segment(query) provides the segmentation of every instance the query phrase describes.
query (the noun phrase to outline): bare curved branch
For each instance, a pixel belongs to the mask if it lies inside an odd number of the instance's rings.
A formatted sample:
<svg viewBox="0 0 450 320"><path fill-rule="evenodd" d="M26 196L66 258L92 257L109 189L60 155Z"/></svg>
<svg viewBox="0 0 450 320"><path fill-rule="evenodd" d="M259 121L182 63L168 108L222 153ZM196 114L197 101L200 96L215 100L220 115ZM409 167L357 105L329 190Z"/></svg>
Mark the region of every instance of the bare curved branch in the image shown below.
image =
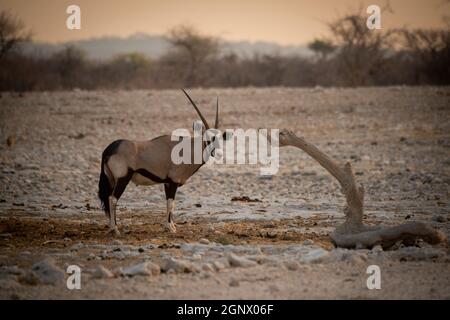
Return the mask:
<svg viewBox="0 0 450 320"><path fill-rule="evenodd" d="M350 163L346 163L344 167L339 165L316 147L306 142L303 138L296 136L293 132L283 129L280 133L280 146L294 146L300 148L313 158L333 176L337 179L346 198L346 207L343 209L347 220L330 235L333 242L337 247L354 248L369 248L377 245L381 245L385 248L390 247L400 240L406 243L411 243L420 238L430 243L435 244L447 239L443 233L425 224L418 222L413 222L396 226L382 227L384 226L368 226L363 223L364 203L364 188L355 181L355 177Z"/></svg>

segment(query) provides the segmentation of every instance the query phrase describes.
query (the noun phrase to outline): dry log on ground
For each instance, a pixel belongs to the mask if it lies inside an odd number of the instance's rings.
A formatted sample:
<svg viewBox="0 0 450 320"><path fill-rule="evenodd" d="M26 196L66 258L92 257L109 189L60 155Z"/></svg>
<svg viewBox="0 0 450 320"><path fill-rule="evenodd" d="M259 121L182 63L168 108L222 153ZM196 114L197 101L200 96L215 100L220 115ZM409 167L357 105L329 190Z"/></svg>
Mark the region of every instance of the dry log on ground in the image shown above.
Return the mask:
<svg viewBox="0 0 450 320"><path fill-rule="evenodd" d="M279 146L294 146L301 149L314 159L334 177L336 178L346 199L346 204L344 211L346 218L345 222L340 226L330 235L333 242L337 247L352 248L370 248L376 245L380 245L384 248L389 248L399 241L407 245L414 244L417 239L421 239L429 243L434 244L444 241L446 238L442 232L426 224L419 222L412 222L395 226L368 226L363 223L364 209L364 189L362 185L357 183L350 163L348 162L343 166L339 165L316 147L297 136L292 131L286 130L281 130L279 137Z"/></svg>

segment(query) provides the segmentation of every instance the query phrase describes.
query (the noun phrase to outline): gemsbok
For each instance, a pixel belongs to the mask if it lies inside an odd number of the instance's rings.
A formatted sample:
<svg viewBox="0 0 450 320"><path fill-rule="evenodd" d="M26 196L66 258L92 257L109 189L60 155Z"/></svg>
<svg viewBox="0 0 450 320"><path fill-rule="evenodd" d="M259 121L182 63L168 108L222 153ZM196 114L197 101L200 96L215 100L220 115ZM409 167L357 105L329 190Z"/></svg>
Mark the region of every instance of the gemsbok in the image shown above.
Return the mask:
<svg viewBox="0 0 450 320"><path fill-rule="evenodd" d="M109 219L110 225L110 232L114 235L120 235L116 220L116 211L117 203L129 182L133 182L137 185L151 185L163 183L167 202L167 227L172 232L176 232L176 227L172 218L175 196L178 187L183 186L189 178L199 170L205 163L204 158L200 164L196 162L176 164L171 160L172 149L180 141L172 141L171 135L162 135L151 140L145 141L116 140L106 147L102 155L98 195L106 215ZM208 123L194 102L184 89L182 90L200 117L206 130L210 129ZM217 98L215 124L213 128L217 129L219 124L219 104ZM214 138L209 142L202 141L202 153L207 147L214 142ZM212 156L215 150L210 145ZM195 137L191 138L191 142L193 146Z"/></svg>

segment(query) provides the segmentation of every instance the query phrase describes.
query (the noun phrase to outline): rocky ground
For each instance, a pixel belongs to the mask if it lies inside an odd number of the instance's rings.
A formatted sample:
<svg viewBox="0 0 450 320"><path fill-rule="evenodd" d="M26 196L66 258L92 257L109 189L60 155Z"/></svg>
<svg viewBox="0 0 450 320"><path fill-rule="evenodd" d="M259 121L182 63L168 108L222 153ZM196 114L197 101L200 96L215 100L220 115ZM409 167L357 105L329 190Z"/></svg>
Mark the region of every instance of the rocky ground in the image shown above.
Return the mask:
<svg viewBox="0 0 450 320"><path fill-rule="evenodd" d="M140 91L94 92L75 91L52 93L0 94L0 299L114 298L223 299L377 298L450 299L450 266L449 243L431 246L419 241L414 247L405 247L400 243L388 252L379 247L368 250L334 249L328 234L343 221L342 208L344 201L337 184L328 173L297 148L281 148L279 172L272 177L261 176L258 165L209 165L202 168L178 191L175 218L179 232L173 235L165 230L165 200L162 186L140 187L130 184L119 203L118 222L122 237L114 238L107 234L107 220L101 211L96 196L101 154L107 144L118 138L145 140L178 128L190 128L197 116L180 91ZM339 161L351 161L358 179L366 188L366 223L392 225L414 220L426 222L450 235L449 193L450 169L450 87L394 87L389 88L327 89L252 89L190 90L209 120L214 118L214 96L220 95L223 128L288 128L299 134ZM381 290L369 290L366 285L368 265L379 265L381 272ZM71 264L81 268L81 290L69 290L66 285L67 269Z"/></svg>

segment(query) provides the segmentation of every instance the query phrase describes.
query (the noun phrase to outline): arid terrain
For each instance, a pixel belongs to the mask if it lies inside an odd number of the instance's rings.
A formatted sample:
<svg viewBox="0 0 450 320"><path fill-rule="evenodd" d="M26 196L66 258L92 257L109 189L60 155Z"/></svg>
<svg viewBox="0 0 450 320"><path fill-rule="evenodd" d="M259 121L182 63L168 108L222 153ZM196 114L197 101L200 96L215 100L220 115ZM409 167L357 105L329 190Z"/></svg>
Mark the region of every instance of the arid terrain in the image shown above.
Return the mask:
<svg viewBox="0 0 450 320"><path fill-rule="evenodd" d="M192 128L192 121L199 119L181 91L77 91L15 94L0 93L0 299L271 299L450 299L450 242L432 246L420 241L413 247L406 247L399 243L387 252L378 246L370 250L335 249L328 234L344 220L343 207L345 201L336 182L326 171L298 148L280 148L280 170L273 177L261 176L258 165L208 165L203 167L178 191L174 219L179 232L172 234L165 229L166 207L163 185L140 187L130 184L119 202L118 221L121 237L113 238L108 232L108 222L96 197L102 151L111 142L120 138L143 140L170 133L177 128ZM189 91L207 118L213 121L215 96L220 96L222 128L288 128L301 135L338 161L352 163L357 178L366 188L365 221L369 224L395 225L409 221L423 221L450 235L450 87L388 87L345 89L322 88L300 89L198 89ZM81 268L81 289L69 290L66 285L67 269L71 264ZM377 264L381 271L381 290L368 290L366 268Z"/></svg>

